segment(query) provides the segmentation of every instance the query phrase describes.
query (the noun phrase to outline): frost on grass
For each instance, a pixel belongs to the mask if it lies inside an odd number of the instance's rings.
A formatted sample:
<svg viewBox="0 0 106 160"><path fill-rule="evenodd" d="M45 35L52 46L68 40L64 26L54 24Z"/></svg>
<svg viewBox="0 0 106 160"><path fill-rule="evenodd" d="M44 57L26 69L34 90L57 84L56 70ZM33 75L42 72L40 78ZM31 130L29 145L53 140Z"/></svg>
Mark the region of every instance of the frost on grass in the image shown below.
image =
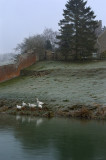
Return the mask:
<svg viewBox="0 0 106 160"><path fill-rule="evenodd" d="M49 75L40 76L36 77L35 75L20 76L19 78L16 78L7 82L0 84L0 98L7 98L14 99L12 98L20 99L24 99L24 101L31 102L35 102L35 96L39 98L39 99L43 101L50 106L63 107L71 106L75 104L83 104L90 105L94 103L106 105L106 62L93 62L85 64L78 64L59 62L52 62L48 61L50 62L39 62L29 68L28 67L28 72L31 70L35 71L44 70L52 70ZM27 73L27 68L26 71Z"/></svg>

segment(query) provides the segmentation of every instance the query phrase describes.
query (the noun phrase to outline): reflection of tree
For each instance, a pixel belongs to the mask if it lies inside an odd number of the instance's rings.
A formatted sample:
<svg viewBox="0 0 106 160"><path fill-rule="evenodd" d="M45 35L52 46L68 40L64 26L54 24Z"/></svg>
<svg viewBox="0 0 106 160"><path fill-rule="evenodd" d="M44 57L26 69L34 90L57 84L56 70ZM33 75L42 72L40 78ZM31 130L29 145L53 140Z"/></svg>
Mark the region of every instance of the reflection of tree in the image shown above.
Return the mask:
<svg viewBox="0 0 106 160"><path fill-rule="evenodd" d="M99 132L99 127L102 125L98 126L99 125L96 126L91 123L86 123L85 125L81 124L78 124L80 123L76 121L70 122L72 121L60 120L62 119L58 120L47 120L45 119L41 126L37 127L35 126L34 122L29 124L22 124L23 126L20 131L22 132L21 137L20 137L20 133L18 136L15 137L20 138L21 138L22 143L26 146L32 147L33 151L34 150L41 148L45 148L46 146L50 147L49 146L52 141L54 147L55 147L59 154L58 157L59 155L58 159L63 160L67 160L71 158L77 160L81 159L82 160L86 160L91 159L96 156L95 155L99 149L98 147L106 146L106 143L100 142L102 141L98 138L100 134L96 134ZM96 145L96 144L98 140L99 145ZM102 155L102 152L98 154ZM104 139L105 139L105 137L101 137ZM18 133L17 131L16 134Z"/></svg>
<svg viewBox="0 0 106 160"><path fill-rule="evenodd" d="M29 123L28 122L28 118L26 118L22 123L22 119L18 119L18 121L15 121L14 118L9 118L9 120L7 119L2 125L6 126L11 125L15 132L15 138L22 143L22 145L26 154L32 154L35 156L38 150L40 155L43 152L39 152L45 150L45 148L48 148L48 157L50 150L49 150L51 146L51 150L55 150L58 152L54 152L55 156L55 159L62 160L86 160L99 159L97 158L104 155L104 156L106 160L106 154L105 150L106 146L106 140L105 142L106 136L106 127L103 126L102 123L92 122L94 121L84 123L80 123L80 121L60 119L50 119L52 120L44 119L31 119ZM40 121L39 125L36 124ZM0 123L0 128L1 126L1 121Z"/></svg>
<svg viewBox="0 0 106 160"><path fill-rule="evenodd" d="M65 160L66 156L67 158L67 160L71 158L77 160L81 159L82 160L88 160L90 156L91 157L94 157L94 149L92 145L88 135L84 135L81 130L81 133L80 134L80 130L76 130L75 128L75 132L74 132L69 129L70 130L65 130L61 138L62 139L62 143L60 140L60 143L57 144L58 147L56 148L59 148L61 154L60 155L60 160Z"/></svg>

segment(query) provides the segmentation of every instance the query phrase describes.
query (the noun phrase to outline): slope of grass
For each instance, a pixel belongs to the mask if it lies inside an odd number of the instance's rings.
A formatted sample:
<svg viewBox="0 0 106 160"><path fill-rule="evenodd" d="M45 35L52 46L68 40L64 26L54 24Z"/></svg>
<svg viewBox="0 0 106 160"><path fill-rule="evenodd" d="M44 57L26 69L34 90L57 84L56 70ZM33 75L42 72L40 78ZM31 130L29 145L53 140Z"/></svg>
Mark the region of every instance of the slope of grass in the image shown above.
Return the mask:
<svg viewBox="0 0 106 160"><path fill-rule="evenodd" d="M65 107L70 106L76 104L83 104L90 105L94 103L98 103L101 104L106 105L106 61L101 62L97 62L79 63L71 63L67 62L67 63L63 62L43 61L42 62L38 62L25 70L27 72L33 71L37 72L40 71L51 70L50 74L38 76L35 76L35 74L21 76L0 84L0 99L6 98L9 99L16 99L23 100L27 102L34 102L36 97L43 101L47 104L51 106L56 106Z"/></svg>

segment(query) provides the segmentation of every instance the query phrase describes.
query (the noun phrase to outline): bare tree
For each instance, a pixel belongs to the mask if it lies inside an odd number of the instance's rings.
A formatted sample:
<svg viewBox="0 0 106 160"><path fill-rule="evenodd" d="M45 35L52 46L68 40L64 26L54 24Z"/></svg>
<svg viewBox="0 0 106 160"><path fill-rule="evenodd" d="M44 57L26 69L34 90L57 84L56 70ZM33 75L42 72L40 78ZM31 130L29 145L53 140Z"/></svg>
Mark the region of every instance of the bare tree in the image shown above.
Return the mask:
<svg viewBox="0 0 106 160"><path fill-rule="evenodd" d="M43 56L45 48L45 40L43 36L41 35L33 35L35 36L31 36L27 38L25 38L23 42L17 45L17 48L16 46L15 50L20 52L21 54L26 53L31 51L32 52L36 52L39 56L39 57Z"/></svg>
<svg viewBox="0 0 106 160"><path fill-rule="evenodd" d="M50 28L45 28L43 32L43 35L46 41L48 41L49 40L52 46L53 51L54 50L56 46L56 44L55 44L57 40L56 37L58 33L57 31L54 31Z"/></svg>

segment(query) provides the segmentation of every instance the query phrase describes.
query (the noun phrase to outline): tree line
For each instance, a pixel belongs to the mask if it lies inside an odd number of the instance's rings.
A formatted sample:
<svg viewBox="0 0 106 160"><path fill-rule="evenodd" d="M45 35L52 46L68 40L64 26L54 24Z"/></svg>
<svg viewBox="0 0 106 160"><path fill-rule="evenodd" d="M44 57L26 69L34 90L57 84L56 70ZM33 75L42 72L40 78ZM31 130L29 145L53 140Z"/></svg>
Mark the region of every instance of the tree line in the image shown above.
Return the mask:
<svg viewBox="0 0 106 160"><path fill-rule="evenodd" d="M97 50L95 46L97 39L97 37L95 31L97 29L98 25L97 20L95 20L96 17L94 13L91 9L91 7L87 7L87 1L81 0L68 0L65 6L66 7L63 11L63 18L59 23L59 28L60 26L59 32L53 31L52 29L48 29L46 28L43 33L44 34L31 36L29 37L24 39L22 43L17 45L16 50L20 50L21 53L24 53L29 50L36 50L39 54L41 57L43 52L44 54L44 50L58 51L64 58L64 60L76 60L89 59L92 57L92 53L96 52Z"/></svg>
<svg viewBox="0 0 106 160"><path fill-rule="evenodd" d="M23 54L24 53L31 52L35 52L40 56L38 57L42 57L44 54L46 49L47 50L54 51L55 49L55 45L57 32L52 30L51 28L45 28L42 34L32 35L34 36L29 36L28 38L24 38L23 42L17 45L18 46L14 49L19 53Z"/></svg>

